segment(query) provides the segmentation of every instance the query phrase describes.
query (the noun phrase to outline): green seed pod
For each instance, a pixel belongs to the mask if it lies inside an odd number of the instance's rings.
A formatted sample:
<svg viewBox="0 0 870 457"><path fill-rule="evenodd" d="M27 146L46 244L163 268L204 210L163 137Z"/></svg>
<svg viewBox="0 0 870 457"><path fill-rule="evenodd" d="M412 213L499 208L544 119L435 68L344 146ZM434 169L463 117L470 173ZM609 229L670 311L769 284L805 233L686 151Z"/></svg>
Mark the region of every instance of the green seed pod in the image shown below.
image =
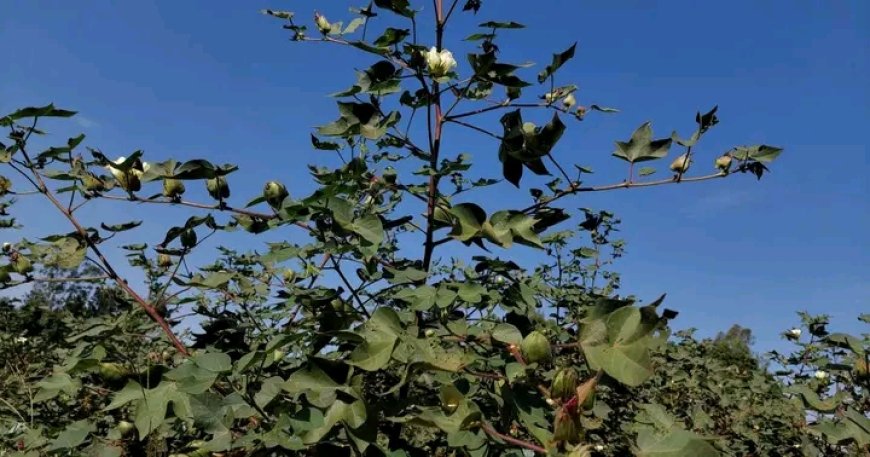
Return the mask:
<svg viewBox="0 0 870 457"><path fill-rule="evenodd" d="M135 431L135 426L133 423L123 420L118 423L118 428L122 436L127 436Z"/></svg>
<svg viewBox="0 0 870 457"><path fill-rule="evenodd" d="M32 262L25 256L20 255L14 260L13 267L16 272L23 275L32 272L33 270Z"/></svg>
<svg viewBox="0 0 870 457"><path fill-rule="evenodd" d="M579 379L577 371L573 368L563 368L557 372L553 379L550 390L551 398L565 401L575 396Z"/></svg>
<svg viewBox="0 0 870 457"><path fill-rule="evenodd" d="M544 334L536 330L528 334L521 342L521 351L527 362L532 363L540 363L548 361L552 356L552 349L550 343Z"/></svg>
<svg viewBox="0 0 870 457"><path fill-rule="evenodd" d="M189 249L195 247L197 241L197 237L196 232L192 229L187 229L180 235L180 239L182 246Z"/></svg>
<svg viewBox="0 0 870 457"><path fill-rule="evenodd" d="M580 428L577 417L573 414L564 408L560 408L557 412L555 417L554 424L553 441L566 441L572 443L579 442Z"/></svg>
<svg viewBox="0 0 870 457"><path fill-rule="evenodd" d="M207 190L210 196L216 200L222 200L230 197L230 190L227 182L225 176L218 176L207 180Z"/></svg>
<svg viewBox="0 0 870 457"><path fill-rule="evenodd" d="M177 198L181 196L185 191L185 186L181 180L171 178L167 178L163 180L163 195L168 198Z"/></svg>
<svg viewBox="0 0 870 457"><path fill-rule="evenodd" d="M87 173L82 179L82 182L85 189L90 192L102 192L106 190L106 183L102 179L91 173Z"/></svg>
<svg viewBox="0 0 870 457"><path fill-rule="evenodd" d="M283 273L283 278L285 283L287 284L291 284L295 283L296 277L296 273L294 270L290 269L286 269Z"/></svg>
<svg viewBox="0 0 870 457"><path fill-rule="evenodd" d="M7 268L3 267L1 268L0 269L0 284L5 284L10 282L11 281L11 277Z"/></svg>
<svg viewBox="0 0 870 457"><path fill-rule="evenodd" d="M129 374L126 368L120 364L116 363L109 363L105 362L99 364L99 371L100 377L107 381L118 381L123 379Z"/></svg>
<svg viewBox="0 0 870 457"><path fill-rule="evenodd" d="M273 208L280 208L282 202L290 195L284 185L276 181L270 181L266 183L263 191L263 195L268 204Z"/></svg>

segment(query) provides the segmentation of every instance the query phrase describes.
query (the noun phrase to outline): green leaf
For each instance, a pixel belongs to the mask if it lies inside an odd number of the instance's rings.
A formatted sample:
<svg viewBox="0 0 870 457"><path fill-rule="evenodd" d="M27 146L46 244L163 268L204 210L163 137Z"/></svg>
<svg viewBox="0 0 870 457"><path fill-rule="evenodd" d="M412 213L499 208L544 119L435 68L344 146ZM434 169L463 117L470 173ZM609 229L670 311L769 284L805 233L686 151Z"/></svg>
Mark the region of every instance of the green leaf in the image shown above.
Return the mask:
<svg viewBox="0 0 870 457"><path fill-rule="evenodd" d="M47 450L49 452L62 449L72 449L77 447L84 442L89 433L93 432L96 428L93 424L86 420L81 420L72 423L65 428L49 446Z"/></svg>
<svg viewBox="0 0 870 457"><path fill-rule="evenodd" d="M505 22L490 21L482 23L478 25L483 28L498 29L518 29L525 28L525 25L513 21Z"/></svg>
<svg viewBox="0 0 870 457"><path fill-rule="evenodd" d="M414 16L414 11L410 9L410 4L408 0L374 0L375 5L381 8L389 10L398 15L410 18Z"/></svg>
<svg viewBox="0 0 870 457"><path fill-rule="evenodd" d="M628 142L616 141L617 150L612 155L631 163L641 162L658 159L666 156L672 142L672 138L652 140L653 133L650 122L646 122L636 129Z"/></svg>
<svg viewBox="0 0 870 457"><path fill-rule="evenodd" d="M521 333L514 325L503 323L498 323L492 332L492 339L508 344L520 345L523 338Z"/></svg>
<svg viewBox="0 0 870 457"><path fill-rule="evenodd" d="M198 354L192 357L193 362L198 366L206 370L217 373L232 371L232 362L230 356L224 353L209 352L211 353L206 353Z"/></svg>
<svg viewBox="0 0 870 457"><path fill-rule="evenodd" d="M641 167L638 172L638 175L643 177L644 176L648 176L656 173L656 169L651 167Z"/></svg>
<svg viewBox="0 0 870 457"><path fill-rule="evenodd" d="M574 57L576 47L577 43L575 43L565 51L553 55L551 64L538 74L538 82L542 83L553 74L567 61Z"/></svg>
<svg viewBox="0 0 870 457"><path fill-rule="evenodd" d="M453 229L449 235L461 241L467 241L479 235L483 224L486 220L486 213L479 205L472 203L463 203L452 206L449 211L454 218L454 222Z"/></svg>
<svg viewBox="0 0 870 457"><path fill-rule="evenodd" d="M618 109L607 107L603 107L599 105L593 103L590 107L591 110L606 113L618 113L619 111Z"/></svg>
<svg viewBox="0 0 870 457"><path fill-rule="evenodd" d="M141 225L143 221L131 221L131 222L119 224L112 225L108 225L104 223L101 223L101 227L105 230L112 232L121 232L133 229Z"/></svg>
<svg viewBox="0 0 870 457"><path fill-rule="evenodd" d="M643 342L637 342L626 346L610 346L604 345L584 346L584 352L592 369L603 369L607 375L628 386L633 387L639 386L653 375L648 349Z"/></svg>
<svg viewBox="0 0 870 457"><path fill-rule="evenodd" d="M694 433L685 430L675 429L663 434L659 434L649 428L638 434L636 456L641 457L720 457L719 452L708 442Z"/></svg>
<svg viewBox="0 0 870 457"><path fill-rule="evenodd" d="M254 401L257 406L261 408L266 408L271 401L279 394L281 393L284 381L281 377L273 376L264 380L260 389L254 397Z"/></svg>
<svg viewBox="0 0 870 457"><path fill-rule="evenodd" d="M51 104L41 107L30 107L19 109L12 113L0 118L0 126L10 126L13 121L17 121L22 119L40 117L71 117L78 113L77 112L55 108L53 104Z"/></svg>

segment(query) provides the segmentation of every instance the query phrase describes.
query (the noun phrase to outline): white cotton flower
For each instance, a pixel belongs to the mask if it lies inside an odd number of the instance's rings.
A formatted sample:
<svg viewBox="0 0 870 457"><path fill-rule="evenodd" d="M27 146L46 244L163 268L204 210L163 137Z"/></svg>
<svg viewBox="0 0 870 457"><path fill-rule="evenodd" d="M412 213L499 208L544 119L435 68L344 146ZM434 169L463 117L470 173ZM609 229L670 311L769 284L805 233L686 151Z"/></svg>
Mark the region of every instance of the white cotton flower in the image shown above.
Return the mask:
<svg viewBox="0 0 870 457"><path fill-rule="evenodd" d="M828 379L829 375L826 371L822 370L817 370L814 374L815 379L823 380Z"/></svg>
<svg viewBox="0 0 870 457"><path fill-rule="evenodd" d="M595 445L594 449L599 452L603 451L605 448L605 446L601 444L597 444L599 445Z"/></svg>
<svg viewBox="0 0 870 457"><path fill-rule="evenodd" d="M566 109L571 109L576 103L576 99L573 93L570 93L564 98L562 102Z"/></svg>
<svg viewBox="0 0 870 457"><path fill-rule="evenodd" d="M794 338L798 338L802 335L802 330L799 328L792 328L787 332L787 336Z"/></svg>
<svg viewBox="0 0 870 457"><path fill-rule="evenodd" d="M425 53L425 57L430 75L434 78L440 78L448 75L457 65L457 63L450 51L443 49L439 52L436 47L433 47Z"/></svg>
<svg viewBox="0 0 870 457"><path fill-rule="evenodd" d="M8 252L12 250L12 244L8 242L5 242L2 244L2 248L3 252Z"/></svg>
<svg viewBox="0 0 870 457"><path fill-rule="evenodd" d="M28 342L28 338L24 337L17 337L16 339L15 337L15 342L19 344L23 344Z"/></svg>
<svg viewBox="0 0 870 457"><path fill-rule="evenodd" d="M119 186L125 190L132 192L138 191L141 187L141 183L140 179L146 170L147 171L152 166L146 162L142 162L138 167L135 165L126 172L114 166L115 165L120 165L126 161L126 157L122 156L105 167L113 175Z"/></svg>
<svg viewBox="0 0 870 457"><path fill-rule="evenodd" d="M320 32L324 34L328 34L331 30L332 26L324 15L315 12L315 22Z"/></svg>

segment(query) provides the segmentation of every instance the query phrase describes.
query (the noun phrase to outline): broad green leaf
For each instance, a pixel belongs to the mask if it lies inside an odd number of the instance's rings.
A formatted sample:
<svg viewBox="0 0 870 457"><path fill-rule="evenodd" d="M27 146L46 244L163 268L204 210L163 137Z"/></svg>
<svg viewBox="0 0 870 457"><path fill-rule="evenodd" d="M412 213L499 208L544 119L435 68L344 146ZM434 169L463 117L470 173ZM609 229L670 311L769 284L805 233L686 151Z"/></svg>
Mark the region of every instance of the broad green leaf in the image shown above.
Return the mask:
<svg viewBox="0 0 870 457"><path fill-rule="evenodd" d="M543 71L538 74L538 82L542 83L559 69L567 61L574 57L575 51L577 44L575 43L565 51L553 55L552 62Z"/></svg>
<svg viewBox="0 0 870 457"><path fill-rule="evenodd" d="M89 433L93 432L96 428L92 423L86 420L81 420L72 423L65 428L49 446L47 452L64 449L72 449L77 447L84 442Z"/></svg>
<svg viewBox="0 0 870 457"><path fill-rule="evenodd" d="M226 372L232 370L232 362L230 356L224 353L219 353L212 352L208 353L198 354L191 358L196 365L206 370L217 373Z"/></svg>
<svg viewBox="0 0 870 457"><path fill-rule="evenodd" d="M628 142L616 141L617 150L612 155L630 163L634 163L658 159L666 156L672 141L670 138L664 139L652 140L653 134L650 122L646 122L636 129Z"/></svg>
<svg viewBox="0 0 870 457"><path fill-rule="evenodd" d="M504 343L517 345L521 344L523 338L521 332L514 326L510 324L498 323L492 332L493 339Z"/></svg>

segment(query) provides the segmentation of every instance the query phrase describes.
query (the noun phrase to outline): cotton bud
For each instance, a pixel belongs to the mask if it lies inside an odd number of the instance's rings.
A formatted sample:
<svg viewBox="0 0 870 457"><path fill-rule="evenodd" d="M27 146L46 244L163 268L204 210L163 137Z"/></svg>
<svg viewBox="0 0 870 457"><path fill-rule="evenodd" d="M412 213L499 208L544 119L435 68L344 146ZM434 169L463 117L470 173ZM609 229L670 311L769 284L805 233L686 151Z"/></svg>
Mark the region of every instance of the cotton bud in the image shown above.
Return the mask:
<svg viewBox="0 0 870 457"><path fill-rule="evenodd" d="M450 51L446 50L438 51L436 47L432 47L430 50L425 52L425 56L429 74L434 78L441 78L447 76L457 65L457 63Z"/></svg>
<svg viewBox="0 0 870 457"><path fill-rule="evenodd" d="M715 164L716 168L724 172L728 171L730 167L732 162L732 157L728 154L724 154L726 155L721 156L716 159Z"/></svg>
<svg viewBox="0 0 870 457"><path fill-rule="evenodd" d="M436 333L434 329L427 329L424 333L426 337L430 337L430 338L436 335Z"/></svg>
<svg viewBox="0 0 870 457"><path fill-rule="evenodd" d="M27 274L33 271L32 263L26 256L19 255L13 263L13 267L16 272L23 275Z"/></svg>
<svg viewBox="0 0 870 457"><path fill-rule="evenodd" d="M165 178L163 181L163 196L170 198L178 198L186 191L184 183L180 180L171 178Z"/></svg>
<svg viewBox="0 0 870 457"><path fill-rule="evenodd" d="M495 278L495 282L498 284L504 284L506 281L505 277L502 275L497 275Z"/></svg>
<svg viewBox="0 0 870 457"><path fill-rule="evenodd" d="M786 332L786 336L790 339L797 339L801 336L802 332L803 331L799 328L792 328Z"/></svg>
<svg viewBox="0 0 870 457"><path fill-rule="evenodd" d="M227 198L230 196L230 192L228 184L224 176L217 176L207 180L207 190L210 196L216 200L222 200Z"/></svg>
<svg viewBox="0 0 870 457"><path fill-rule="evenodd" d="M682 174L688 171L691 161L687 154L682 154L675 159L670 165L670 169L676 173Z"/></svg>
<svg viewBox="0 0 870 457"><path fill-rule="evenodd" d="M268 204L273 208L280 208L282 203L289 195L288 191L284 185L276 181L268 181L264 188L263 195Z"/></svg>
<svg viewBox="0 0 870 457"><path fill-rule="evenodd" d="M115 160L114 163L111 163L105 167L113 176L120 187L129 192L135 192L141 190L141 183L140 178L143 173L144 165L140 163L133 163L129 169L125 171L115 167L115 165L119 165L125 162L126 158L122 156Z"/></svg>
<svg viewBox="0 0 870 457"><path fill-rule="evenodd" d="M127 436L134 432L135 428L134 424L130 422L122 420L118 424L118 429L122 436Z"/></svg>
<svg viewBox="0 0 870 457"><path fill-rule="evenodd" d="M829 376L829 374L825 371L821 370L818 370L814 373L814 377L819 380L826 380Z"/></svg>
<svg viewBox="0 0 870 457"><path fill-rule="evenodd" d="M557 372L553 379L550 390L550 396L555 399L559 399L565 401L575 396L578 383L578 374L576 370L572 368L563 368Z"/></svg>
<svg viewBox="0 0 870 457"><path fill-rule="evenodd" d="M2 250L4 253L8 253L12 251L13 247L11 243L7 242L4 242L2 245Z"/></svg>
<svg viewBox="0 0 870 457"><path fill-rule="evenodd" d="M595 445L594 449L599 452L604 451L605 447L604 445L598 444L599 445Z"/></svg>
<svg viewBox="0 0 870 457"><path fill-rule="evenodd" d="M527 362L532 363L540 363L548 361L552 356L552 349L550 343L545 335L538 331L532 331L522 340L520 348Z"/></svg>
<svg viewBox="0 0 870 457"><path fill-rule="evenodd" d="M283 279L286 284L290 284L295 283L296 277L296 273L294 270L290 269L286 269L283 273Z"/></svg>
<svg viewBox="0 0 870 457"><path fill-rule="evenodd" d="M85 189L90 192L102 192L106 190L106 185L104 181L100 178L90 173L86 173L82 178L82 182Z"/></svg>
<svg viewBox="0 0 870 457"><path fill-rule="evenodd" d="M565 441L573 443L578 441L580 433L580 427L577 418L568 409L562 408L557 411L554 422L553 441Z"/></svg>
<svg viewBox="0 0 870 457"><path fill-rule="evenodd" d="M0 175L0 196L6 195L11 189L12 188L12 184L11 180L10 180L4 176Z"/></svg>
<svg viewBox="0 0 870 457"><path fill-rule="evenodd" d="M197 237L196 232L192 229L186 229L181 233L180 238L181 243L183 247L189 249L195 247L197 241Z"/></svg>
<svg viewBox="0 0 870 457"><path fill-rule="evenodd" d="M332 26L323 14L315 13L315 22L317 27L320 32L324 34L328 34L331 30Z"/></svg>
<svg viewBox="0 0 870 457"><path fill-rule="evenodd" d="M158 254L157 261L157 265L162 268L167 268L173 265L172 259L169 255L161 253L162 254Z"/></svg>
<svg viewBox="0 0 870 457"><path fill-rule="evenodd" d="M562 102L565 108L567 109L571 109L576 103L576 99L573 93L570 93L564 98Z"/></svg>
<svg viewBox="0 0 870 457"><path fill-rule="evenodd" d="M128 371L123 365L116 363L104 363L99 363L99 372L100 376L105 380L110 381L117 381L122 379L128 375Z"/></svg>

